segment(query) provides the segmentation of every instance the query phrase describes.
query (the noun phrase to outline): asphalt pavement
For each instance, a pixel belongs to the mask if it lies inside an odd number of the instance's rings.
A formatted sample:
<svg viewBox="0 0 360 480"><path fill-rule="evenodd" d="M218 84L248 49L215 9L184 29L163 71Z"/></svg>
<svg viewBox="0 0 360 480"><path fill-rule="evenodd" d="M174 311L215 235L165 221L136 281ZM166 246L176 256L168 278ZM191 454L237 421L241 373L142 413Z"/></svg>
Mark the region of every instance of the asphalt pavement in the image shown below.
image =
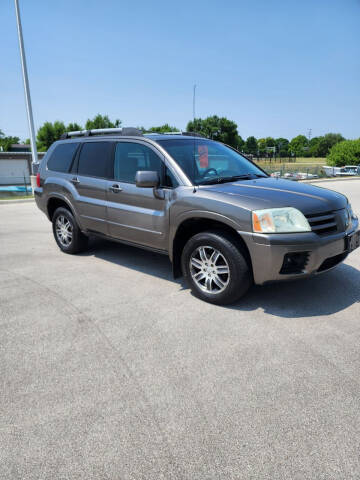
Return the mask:
<svg viewBox="0 0 360 480"><path fill-rule="evenodd" d="M51 224L32 202L0 206L0 479L19 479L210 480L271 479L301 480L360 479L360 249L352 253L342 265L324 275L303 281L252 288L248 296L233 307L220 307L207 304L193 297L180 280L173 280L169 261L166 257L130 247L103 241L92 241L89 252L76 256L61 254L52 237ZM321 183L347 195L360 215L360 181Z"/></svg>

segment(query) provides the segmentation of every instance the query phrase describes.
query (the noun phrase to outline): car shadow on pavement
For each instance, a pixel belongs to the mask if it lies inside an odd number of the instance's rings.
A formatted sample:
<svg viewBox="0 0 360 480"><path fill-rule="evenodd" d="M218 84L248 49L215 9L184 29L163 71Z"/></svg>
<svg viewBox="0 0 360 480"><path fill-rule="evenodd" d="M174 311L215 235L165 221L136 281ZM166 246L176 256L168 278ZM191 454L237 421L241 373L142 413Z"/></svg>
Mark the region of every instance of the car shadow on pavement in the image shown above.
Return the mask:
<svg viewBox="0 0 360 480"><path fill-rule="evenodd" d="M89 249L81 254L83 256L93 256L140 272L149 275L178 283L178 279L174 280L173 276L171 263L167 255L162 254L116 242L92 237L89 243Z"/></svg>
<svg viewBox="0 0 360 480"><path fill-rule="evenodd" d="M343 310L355 303L360 302L360 271L347 264L342 264L330 271L307 279L275 283L264 286L255 286L237 303L223 308L242 311L254 311L260 308L266 313L277 316L287 318L322 316L330 315ZM123 244L95 238L90 239L89 250L80 255L85 256L92 256L150 275L176 283L182 290L187 288L182 277L177 279L173 278L171 264L167 256ZM194 301L198 301L194 296Z"/></svg>
<svg viewBox="0 0 360 480"><path fill-rule="evenodd" d="M264 286L254 286L243 299L236 304L227 308L250 312L261 308L265 313L286 318L297 318L302 317L325 316L339 312L360 301L360 271L353 267L346 264L341 264L332 270L311 278L286 282L275 283Z"/></svg>

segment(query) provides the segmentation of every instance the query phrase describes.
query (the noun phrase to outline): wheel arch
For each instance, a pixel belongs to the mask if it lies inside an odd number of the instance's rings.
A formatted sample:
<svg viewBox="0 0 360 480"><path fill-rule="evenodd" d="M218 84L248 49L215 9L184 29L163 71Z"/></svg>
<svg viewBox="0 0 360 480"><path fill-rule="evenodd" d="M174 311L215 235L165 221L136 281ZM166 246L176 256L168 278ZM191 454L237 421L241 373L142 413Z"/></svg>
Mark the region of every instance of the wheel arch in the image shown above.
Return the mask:
<svg viewBox="0 0 360 480"><path fill-rule="evenodd" d="M186 242L193 236L199 233L210 230L217 230L225 233L232 238L233 241L244 254L251 270L252 270L252 265L250 253L245 242L237 230L233 222L224 220L223 217L217 218L206 216L194 215L194 216L184 219L178 226L173 237L170 247L170 258L172 262L174 279L182 275L181 268L181 255Z"/></svg>
<svg viewBox="0 0 360 480"><path fill-rule="evenodd" d="M50 221L52 221L53 216L57 208L62 207L68 209L76 219L76 215L70 203L65 197L59 196L52 196L48 199L47 204L47 215Z"/></svg>

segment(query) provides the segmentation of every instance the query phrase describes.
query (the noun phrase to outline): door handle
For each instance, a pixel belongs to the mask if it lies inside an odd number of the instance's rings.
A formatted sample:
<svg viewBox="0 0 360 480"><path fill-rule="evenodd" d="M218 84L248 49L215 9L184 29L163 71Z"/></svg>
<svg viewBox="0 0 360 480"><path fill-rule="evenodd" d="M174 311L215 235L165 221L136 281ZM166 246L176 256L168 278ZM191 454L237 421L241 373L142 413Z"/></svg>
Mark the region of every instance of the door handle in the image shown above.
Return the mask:
<svg viewBox="0 0 360 480"><path fill-rule="evenodd" d="M110 190L114 193L118 193L122 191L123 189L117 184L113 184L113 185L109 187L109 191Z"/></svg>
<svg viewBox="0 0 360 480"><path fill-rule="evenodd" d="M75 185L79 184L80 182L80 181L77 177L73 177L71 180L71 182Z"/></svg>

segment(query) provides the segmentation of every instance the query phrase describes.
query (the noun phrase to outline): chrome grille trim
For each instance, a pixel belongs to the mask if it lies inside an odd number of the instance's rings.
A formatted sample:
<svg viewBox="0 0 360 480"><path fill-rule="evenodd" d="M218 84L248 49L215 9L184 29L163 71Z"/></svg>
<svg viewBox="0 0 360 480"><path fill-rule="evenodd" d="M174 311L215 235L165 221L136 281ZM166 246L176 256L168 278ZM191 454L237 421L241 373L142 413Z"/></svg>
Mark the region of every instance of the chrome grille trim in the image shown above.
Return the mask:
<svg viewBox="0 0 360 480"><path fill-rule="evenodd" d="M334 214L329 214L327 215L322 215L314 217L309 218L309 216L307 216L308 220L312 222L313 223L322 221L321 222L328 220L330 220L334 218Z"/></svg>
<svg viewBox="0 0 360 480"><path fill-rule="evenodd" d="M338 228L336 216L336 212L325 212L318 214L311 214L305 215L308 221L313 232L319 235L325 235L337 232Z"/></svg>
<svg viewBox="0 0 360 480"><path fill-rule="evenodd" d="M335 222L329 222L331 223L327 223L318 225L311 225L312 231L317 231L315 232L322 230L320 231L326 230L330 228L335 227L337 228L337 226Z"/></svg>

